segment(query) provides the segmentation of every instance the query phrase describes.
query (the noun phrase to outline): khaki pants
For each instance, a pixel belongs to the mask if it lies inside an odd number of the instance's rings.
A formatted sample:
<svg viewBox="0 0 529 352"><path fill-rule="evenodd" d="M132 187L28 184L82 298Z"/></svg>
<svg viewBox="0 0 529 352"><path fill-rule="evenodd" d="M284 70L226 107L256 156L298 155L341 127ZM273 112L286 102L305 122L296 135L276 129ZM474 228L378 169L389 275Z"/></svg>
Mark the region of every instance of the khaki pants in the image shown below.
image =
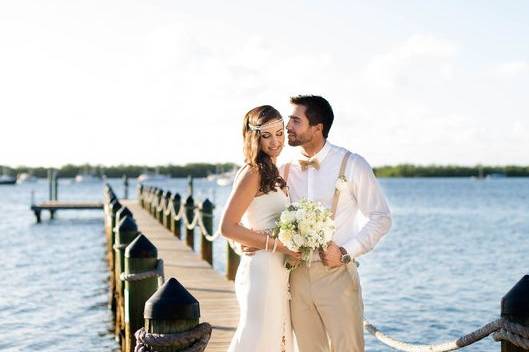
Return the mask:
<svg viewBox="0 0 529 352"><path fill-rule="evenodd" d="M290 278L290 289L292 298L291 305L292 322L300 352L325 352L329 351L342 352L364 352L363 315L363 304L360 284L356 265L352 263L335 268L328 268L320 262L313 262L310 267L303 265L292 272Z"/></svg>

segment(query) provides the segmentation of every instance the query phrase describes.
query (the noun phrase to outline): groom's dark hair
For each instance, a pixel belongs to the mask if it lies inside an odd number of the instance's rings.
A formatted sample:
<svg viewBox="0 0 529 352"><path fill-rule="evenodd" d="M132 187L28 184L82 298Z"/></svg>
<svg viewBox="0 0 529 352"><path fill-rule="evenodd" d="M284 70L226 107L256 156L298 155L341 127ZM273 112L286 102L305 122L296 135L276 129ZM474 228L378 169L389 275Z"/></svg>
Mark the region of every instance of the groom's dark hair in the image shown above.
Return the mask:
<svg viewBox="0 0 529 352"><path fill-rule="evenodd" d="M306 109L305 113L308 119L311 126L314 126L322 122L323 128L322 132L324 138L327 138L334 119L334 116L332 108L328 101L324 98L320 96L310 95L298 95L289 99L292 104L304 106Z"/></svg>

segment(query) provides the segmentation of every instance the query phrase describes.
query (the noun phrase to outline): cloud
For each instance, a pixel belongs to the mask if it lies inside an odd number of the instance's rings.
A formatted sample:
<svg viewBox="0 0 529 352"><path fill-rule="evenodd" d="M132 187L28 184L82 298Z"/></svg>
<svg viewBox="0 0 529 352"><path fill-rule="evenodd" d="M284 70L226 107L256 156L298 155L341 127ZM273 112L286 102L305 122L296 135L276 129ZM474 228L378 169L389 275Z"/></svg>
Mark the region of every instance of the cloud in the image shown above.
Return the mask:
<svg viewBox="0 0 529 352"><path fill-rule="evenodd" d="M529 61L519 60L521 61L516 61L508 62L500 64L495 67L494 72L498 77L503 78L511 78L515 77L529 73Z"/></svg>
<svg viewBox="0 0 529 352"><path fill-rule="evenodd" d="M424 82L426 77L429 82L444 81L452 78L454 69L451 59L455 57L457 52L456 45L451 41L437 38L430 34L417 34L412 36L402 44L383 54L375 56L368 65L366 73L366 80L377 87L392 89L403 86Z"/></svg>

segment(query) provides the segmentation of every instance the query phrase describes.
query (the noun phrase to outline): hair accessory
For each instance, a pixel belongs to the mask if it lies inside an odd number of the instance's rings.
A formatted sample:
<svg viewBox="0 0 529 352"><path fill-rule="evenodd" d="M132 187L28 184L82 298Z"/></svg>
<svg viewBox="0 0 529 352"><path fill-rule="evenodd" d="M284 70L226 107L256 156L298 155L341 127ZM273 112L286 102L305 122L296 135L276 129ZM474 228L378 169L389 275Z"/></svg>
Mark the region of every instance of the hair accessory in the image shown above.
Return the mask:
<svg viewBox="0 0 529 352"><path fill-rule="evenodd" d="M261 131L264 129L265 129L281 125L283 125L283 120L281 119L275 119L261 125L254 125L250 123L248 123L248 126L250 130L255 131Z"/></svg>

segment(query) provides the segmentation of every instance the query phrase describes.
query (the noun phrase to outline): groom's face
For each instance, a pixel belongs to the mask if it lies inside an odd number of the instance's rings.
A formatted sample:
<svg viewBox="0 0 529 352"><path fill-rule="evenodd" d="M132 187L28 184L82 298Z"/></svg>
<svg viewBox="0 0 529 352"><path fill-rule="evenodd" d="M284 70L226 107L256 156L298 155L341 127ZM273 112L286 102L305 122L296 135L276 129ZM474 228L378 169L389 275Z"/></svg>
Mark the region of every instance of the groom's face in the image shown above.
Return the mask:
<svg viewBox="0 0 529 352"><path fill-rule="evenodd" d="M292 104L292 111L289 117L289 121L287 125L288 141L289 146L299 146L311 142L314 134L314 130L313 126L310 126L309 121L305 113L306 109L304 106L300 105Z"/></svg>

